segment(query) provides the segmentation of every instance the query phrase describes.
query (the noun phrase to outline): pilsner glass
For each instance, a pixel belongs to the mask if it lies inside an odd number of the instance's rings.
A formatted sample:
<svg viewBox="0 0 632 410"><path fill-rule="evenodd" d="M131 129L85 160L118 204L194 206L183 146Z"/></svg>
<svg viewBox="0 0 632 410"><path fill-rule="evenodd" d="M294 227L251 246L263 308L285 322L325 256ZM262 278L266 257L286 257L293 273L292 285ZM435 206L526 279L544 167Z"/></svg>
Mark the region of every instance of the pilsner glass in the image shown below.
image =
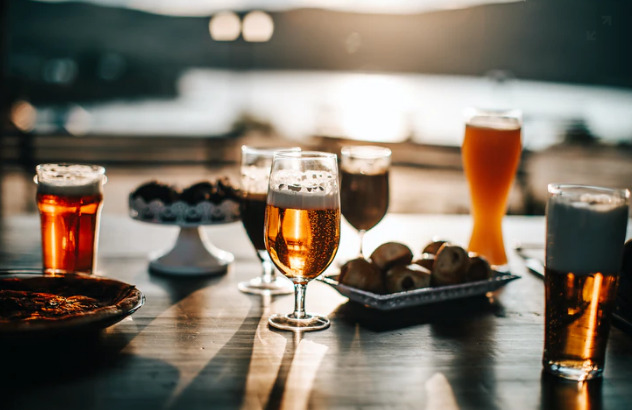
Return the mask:
<svg viewBox="0 0 632 410"><path fill-rule="evenodd" d="M245 293L278 295L293 293L293 287L290 282L277 276L273 265L265 246L264 237L264 226L266 202L270 171L273 155L277 151L300 151L299 147L285 148L260 148L244 145L241 149L241 183L242 197L240 203L240 211L242 222L250 240L254 247L261 262L262 272L260 276L238 284L238 289Z"/></svg>
<svg viewBox="0 0 632 410"><path fill-rule="evenodd" d="M265 244L275 266L294 283L295 295L295 306L293 312L285 315L277 313L268 319L271 326L284 330L320 330L328 327L330 323L327 317L309 314L305 310L305 293L308 282L323 273L333 260L339 247L341 212L338 180L337 158L335 154L319 152L279 152L274 155L270 177L265 218Z"/></svg>
<svg viewBox="0 0 632 410"><path fill-rule="evenodd" d="M473 219L473 228L467 250L484 256L498 269L502 269L507 263L502 231L502 221L506 211L508 195L518 167L521 150L521 114L518 110L498 111L486 111L474 109L468 110L462 149L462 161L469 187L471 202L471 212Z"/></svg>
<svg viewBox="0 0 632 410"><path fill-rule="evenodd" d="M591 186L550 184L546 213L545 318L545 337L543 363L545 370L560 377L579 381L600 377L604 369L606 348L612 312L614 308L628 220L630 191L623 189L611 189Z"/></svg>
<svg viewBox="0 0 632 410"><path fill-rule="evenodd" d="M363 240L364 234L378 224L386 214L389 203L389 169L391 161L391 150L387 148L374 146L346 146L341 149L341 163L340 167L341 179L341 208L343 216L359 232L360 246L359 256L363 258Z"/></svg>
<svg viewBox="0 0 632 410"><path fill-rule="evenodd" d="M36 167L37 203L40 215L43 264L44 271L49 274L60 274L71 272L94 273L96 269L96 258L101 211L103 199L103 185L106 179L104 167L99 166L70 164L41 164Z"/></svg>

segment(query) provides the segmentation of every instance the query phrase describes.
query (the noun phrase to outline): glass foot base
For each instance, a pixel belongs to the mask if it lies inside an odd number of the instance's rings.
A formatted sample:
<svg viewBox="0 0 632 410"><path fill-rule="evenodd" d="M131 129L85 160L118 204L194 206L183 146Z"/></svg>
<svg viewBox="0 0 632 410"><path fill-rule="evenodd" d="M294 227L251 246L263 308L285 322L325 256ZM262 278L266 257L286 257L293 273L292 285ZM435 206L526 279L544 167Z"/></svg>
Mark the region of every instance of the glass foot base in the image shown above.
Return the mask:
<svg viewBox="0 0 632 410"><path fill-rule="evenodd" d="M294 288L291 282L277 277L270 282L264 281L260 276L247 281L241 282L238 284L238 288L241 292L260 295L266 294L269 295L285 295L294 293Z"/></svg>
<svg viewBox="0 0 632 410"><path fill-rule="evenodd" d="M270 326L281 330L296 331L313 331L326 329L330 326L330 322L328 318L324 316L313 315L308 313L304 318L295 318L293 313L284 315L282 314L276 314L271 316L268 321Z"/></svg>
<svg viewBox="0 0 632 410"><path fill-rule="evenodd" d="M565 362L548 361L543 363L544 365L544 369L549 373L562 378L575 381L582 381L594 379L602 376L603 370L592 362L587 363L576 361L572 361L571 363Z"/></svg>

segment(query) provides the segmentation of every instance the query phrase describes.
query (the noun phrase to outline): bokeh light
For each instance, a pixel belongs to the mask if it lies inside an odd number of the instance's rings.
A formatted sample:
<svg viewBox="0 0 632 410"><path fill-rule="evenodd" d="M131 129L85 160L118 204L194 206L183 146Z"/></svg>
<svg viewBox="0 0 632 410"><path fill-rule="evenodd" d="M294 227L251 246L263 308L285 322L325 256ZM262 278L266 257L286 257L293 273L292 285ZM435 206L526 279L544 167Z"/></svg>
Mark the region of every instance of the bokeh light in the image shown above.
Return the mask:
<svg viewBox="0 0 632 410"><path fill-rule="evenodd" d="M209 31L213 40L218 41L233 41L238 38L241 30L241 23L239 17L236 13L229 11L224 11L216 14L212 17L209 23Z"/></svg>
<svg viewBox="0 0 632 410"><path fill-rule="evenodd" d="M274 23L272 17L268 14L262 11L252 11L245 16L243 22L243 37L246 41L253 42L264 42L269 41L273 34L274 30Z"/></svg>
<svg viewBox="0 0 632 410"><path fill-rule="evenodd" d="M37 116L37 110L29 102L22 100L15 102L11 108L10 115L11 121L19 130L24 132L28 132L33 130L36 122Z"/></svg>

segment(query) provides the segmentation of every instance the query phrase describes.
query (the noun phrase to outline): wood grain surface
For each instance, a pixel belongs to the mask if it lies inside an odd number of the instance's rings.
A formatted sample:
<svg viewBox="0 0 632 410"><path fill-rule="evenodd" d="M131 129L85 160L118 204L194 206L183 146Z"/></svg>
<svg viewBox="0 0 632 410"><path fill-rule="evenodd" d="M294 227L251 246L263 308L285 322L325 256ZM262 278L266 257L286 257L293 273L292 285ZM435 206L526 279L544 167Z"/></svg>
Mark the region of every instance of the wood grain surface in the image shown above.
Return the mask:
<svg viewBox="0 0 632 410"><path fill-rule="evenodd" d="M542 375L543 319L543 281L527 272L515 252L509 251L511 271L523 277L491 295L389 312L374 311L348 301L326 284L314 280L307 288L307 310L329 315L333 325L327 330L302 334L271 330L266 323L271 313L291 311L293 296L268 298L243 294L237 290L237 282L259 275L258 261L240 223L203 228L215 245L234 254L235 260L225 275L201 279L158 276L147 271L149 255L171 247L179 228L139 223L124 216L106 215L102 222L99 255L99 274L136 285L146 296L146 304L132 316L100 332L48 335L32 338L6 338L0 342L0 409L305 409L565 409L627 409L632 401L632 336L614 327L611 332L604 379L578 385ZM405 242L418 255L423 245L436 236L465 245L472 225L468 216L390 215L366 236L365 252L390 239ZM35 214L4 219L0 225L0 267L36 267L40 265L39 222ZM507 246L517 242L544 243L543 217L507 217L504 226ZM332 268L355 255L358 240L353 230L344 225L341 248Z"/></svg>

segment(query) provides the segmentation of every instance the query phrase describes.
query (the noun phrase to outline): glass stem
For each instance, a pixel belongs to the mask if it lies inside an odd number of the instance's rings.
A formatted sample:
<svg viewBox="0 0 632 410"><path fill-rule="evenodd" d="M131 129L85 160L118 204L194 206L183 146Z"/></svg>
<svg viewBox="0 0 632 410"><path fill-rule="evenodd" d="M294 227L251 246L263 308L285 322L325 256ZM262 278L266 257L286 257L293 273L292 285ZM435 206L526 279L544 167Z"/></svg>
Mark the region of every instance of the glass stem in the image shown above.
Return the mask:
<svg viewBox="0 0 632 410"><path fill-rule="evenodd" d="M258 251L258 254L261 261L262 266L262 270L261 281L264 283L271 283L275 281L275 277L276 271L267 251Z"/></svg>
<svg viewBox="0 0 632 410"><path fill-rule="evenodd" d="M364 258L363 249L363 239L366 232L365 230L360 230L358 231L359 241L359 256L360 258Z"/></svg>
<svg viewBox="0 0 632 410"><path fill-rule="evenodd" d="M305 306L305 298L306 288L307 284L296 283L294 284L295 294L295 305L293 315L295 319L302 319L306 317Z"/></svg>

